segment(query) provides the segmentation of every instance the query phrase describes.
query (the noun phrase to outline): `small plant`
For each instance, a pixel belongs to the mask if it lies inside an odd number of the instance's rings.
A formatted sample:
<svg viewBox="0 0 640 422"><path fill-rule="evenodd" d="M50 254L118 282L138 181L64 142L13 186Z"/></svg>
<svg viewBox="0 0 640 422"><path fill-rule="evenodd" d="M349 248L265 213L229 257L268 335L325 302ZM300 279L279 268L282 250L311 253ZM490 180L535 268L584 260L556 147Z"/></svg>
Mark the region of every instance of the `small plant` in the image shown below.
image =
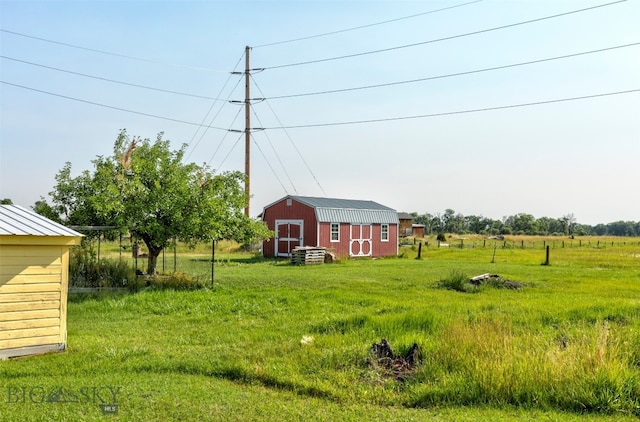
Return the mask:
<svg viewBox="0 0 640 422"><path fill-rule="evenodd" d="M477 287L470 283L469 282L469 277L459 270L455 269L450 272L449 276L445 278L438 281L438 286L445 289L458 291L461 292L472 292L477 291Z"/></svg>

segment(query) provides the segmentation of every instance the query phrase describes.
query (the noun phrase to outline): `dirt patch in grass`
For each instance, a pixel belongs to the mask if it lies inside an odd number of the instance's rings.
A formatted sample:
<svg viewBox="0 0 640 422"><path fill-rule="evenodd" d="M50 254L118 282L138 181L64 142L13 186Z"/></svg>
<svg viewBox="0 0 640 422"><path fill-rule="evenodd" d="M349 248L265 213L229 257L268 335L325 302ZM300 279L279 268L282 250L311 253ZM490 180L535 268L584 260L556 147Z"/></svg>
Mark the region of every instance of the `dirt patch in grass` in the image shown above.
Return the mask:
<svg viewBox="0 0 640 422"><path fill-rule="evenodd" d="M371 355L368 361L369 366L373 368L384 376L395 379L397 381L405 381L414 374L418 366L421 362L421 352L419 346L415 343L404 355L395 355L389 343L383 338L380 343L374 343L371 348Z"/></svg>

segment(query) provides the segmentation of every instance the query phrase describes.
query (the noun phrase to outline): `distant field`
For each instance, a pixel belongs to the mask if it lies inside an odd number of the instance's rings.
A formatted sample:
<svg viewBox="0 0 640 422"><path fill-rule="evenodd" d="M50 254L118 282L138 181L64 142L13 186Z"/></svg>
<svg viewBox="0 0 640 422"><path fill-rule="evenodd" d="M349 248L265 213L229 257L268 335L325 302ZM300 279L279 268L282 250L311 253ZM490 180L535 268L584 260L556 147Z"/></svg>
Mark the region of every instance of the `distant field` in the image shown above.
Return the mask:
<svg viewBox="0 0 640 422"><path fill-rule="evenodd" d="M409 239L399 258L348 260L317 266L293 266L286 261L262 260L253 254L236 252L230 243L216 251L214 289L185 292L144 290L134 294L72 295L68 308L68 352L0 362L0 420L279 420L492 420L632 421L640 419L640 238L574 238L508 237L501 240L448 237L448 247L437 247L436 239L422 239L421 259L416 259L420 242ZM421 363L399 379L371 358L370 346L385 337L397 353L404 353L416 342L422 351ZM178 245L176 269L211 280L210 244L189 251ZM445 288L456 275L468 277L486 273L496 274L520 287L514 290L500 285L470 287L464 292ZM83 395L84 400L39 404L38 396L61 387L76 392L103 391L102 395ZM104 416L98 405L117 389L117 414ZM119 257L119 244L101 244L104 256ZM173 268L173 251L166 251L165 266ZM550 247L550 265L545 265L545 245ZM130 249L122 256L130 260Z"/></svg>

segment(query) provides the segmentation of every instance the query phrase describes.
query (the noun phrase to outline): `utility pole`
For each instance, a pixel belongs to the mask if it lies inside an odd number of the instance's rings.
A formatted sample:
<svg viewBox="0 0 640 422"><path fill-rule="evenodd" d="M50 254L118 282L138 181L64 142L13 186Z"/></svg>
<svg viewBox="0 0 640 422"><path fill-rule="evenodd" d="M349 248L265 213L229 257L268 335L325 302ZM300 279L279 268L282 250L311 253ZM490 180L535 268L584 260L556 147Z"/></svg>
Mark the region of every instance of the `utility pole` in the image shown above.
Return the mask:
<svg viewBox="0 0 640 422"><path fill-rule="evenodd" d="M250 217L250 156L251 134L252 130L263 130L263 128L251 128L250 116L251 112L251 101L263 101L265 98L259 98L251 99L250 94L250 77L252 71L261 71L265 69L263 68L250 69L250 53L251 47L247 46L245 48L245 72L231 72L231 74L238 75L245 74L245 97L244 101L232 100L231 103L238 104L244 103L245 109L245 127L244 131L245 137L245 193L246 199L244 213L247 217ZM243 131L230 129L230 131L240 133Z"/></svg>
<svg viewBox="0 0 640 422"><path fill-rule="evenodd" d="M248 217L250 217L250 143L251 139L250 110L250 106L251 102L250 97L250 47L246 45L245 50L245 179L245 191L246 201L244 213Z"/></svg>

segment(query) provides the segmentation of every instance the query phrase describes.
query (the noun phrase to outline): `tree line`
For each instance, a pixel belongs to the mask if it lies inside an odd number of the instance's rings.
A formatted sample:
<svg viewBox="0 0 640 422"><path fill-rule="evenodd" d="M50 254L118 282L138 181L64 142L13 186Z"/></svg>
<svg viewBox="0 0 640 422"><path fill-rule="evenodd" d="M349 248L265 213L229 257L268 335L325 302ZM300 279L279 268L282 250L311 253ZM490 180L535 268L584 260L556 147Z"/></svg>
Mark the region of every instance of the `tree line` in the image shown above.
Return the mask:
<svg viewBox="0 0 640 422"><path fill-rule="evenodd" d="M556 218L545 217L537 218L530 214L521 213L497 219L474 215L466 216L451 209L446 209L443 213L429 214L431 213L419 214L415 212L411 213L414 223L425 225L425 235L444 233L496 235L555 235L582 236L586 235L635 236L640 236L640 221L618 221L605 224L590 225L580 224L572 213Z"/></svg>

